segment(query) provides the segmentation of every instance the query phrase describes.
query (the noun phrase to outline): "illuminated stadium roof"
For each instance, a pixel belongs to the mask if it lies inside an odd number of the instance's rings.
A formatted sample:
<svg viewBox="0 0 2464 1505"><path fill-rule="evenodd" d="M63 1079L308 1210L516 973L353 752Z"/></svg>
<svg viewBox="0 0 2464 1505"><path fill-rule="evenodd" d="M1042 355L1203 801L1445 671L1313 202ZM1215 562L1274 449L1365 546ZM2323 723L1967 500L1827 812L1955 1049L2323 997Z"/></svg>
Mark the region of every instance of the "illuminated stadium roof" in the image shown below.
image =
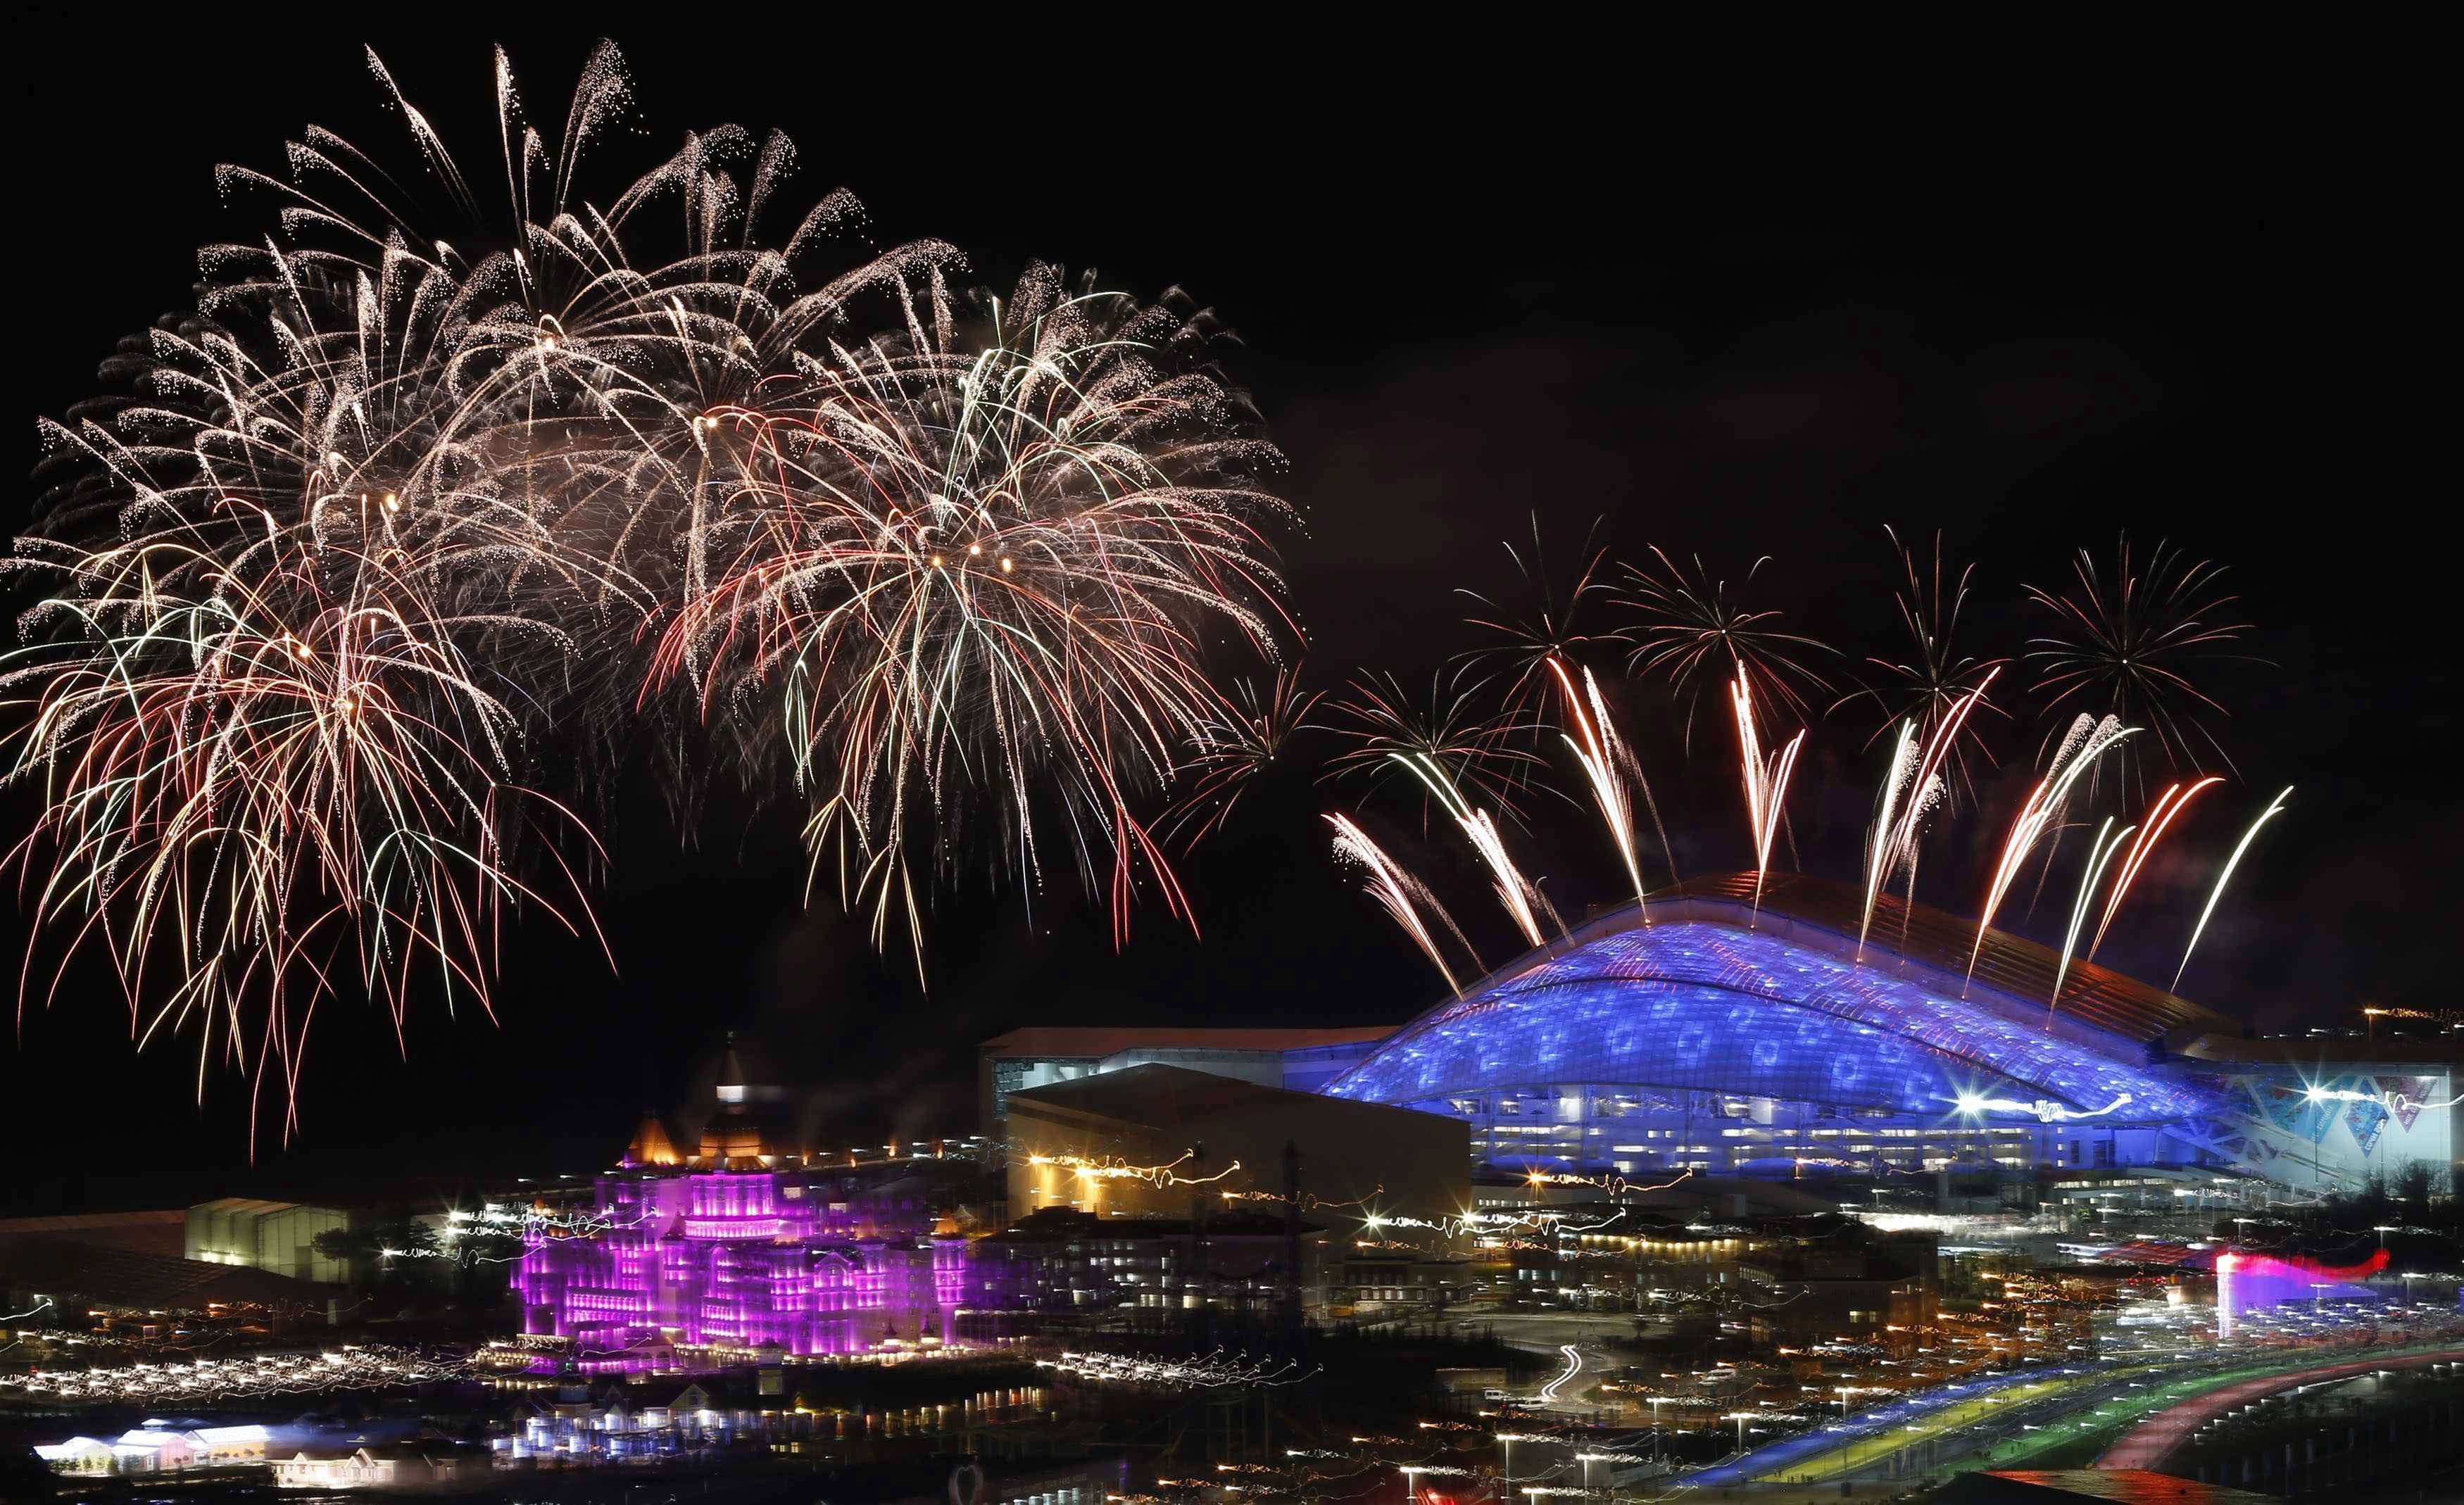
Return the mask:
<svg viewBox="0 0 2464 1505"><path fill-rule="evenodd" d="M2184 1025L2229 1028L2222 1017L2101 969L2075 970L2060 1014L2049 1021L2044 1004L2054 960L2041 955L2043 982L2026 996L2043 949L1990 933L1975 985L1961 992L1972 927L1925 909L1879 912L1861 963L1854 955L1861 894L1820 881L1774 876L1756 915L1748 876L1699 882L1652 900L1647 927L1628 905L1524 958L1414 1021L1323 1090L1334 1095L1404 1105L1546 1083L1611 1083L1647 1089L1699 1089L1908 1114L1947 1115L1962 1096L2047 1102L2110 1123L2154 1123L2193 1116L2208 1105L2194 1084L2146 1069L2151 1040ZM1904 917L1908 947L1897 949Z"/></svg>

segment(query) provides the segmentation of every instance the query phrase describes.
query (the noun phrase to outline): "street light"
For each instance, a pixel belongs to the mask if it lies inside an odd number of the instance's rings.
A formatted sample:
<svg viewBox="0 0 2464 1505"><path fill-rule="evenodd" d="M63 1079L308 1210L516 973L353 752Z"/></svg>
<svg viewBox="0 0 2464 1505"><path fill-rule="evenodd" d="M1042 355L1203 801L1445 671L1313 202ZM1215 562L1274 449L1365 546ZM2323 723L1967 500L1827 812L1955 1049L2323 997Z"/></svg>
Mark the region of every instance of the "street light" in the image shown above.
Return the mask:
<svg viewBox="0 0 2464 1505"><path fill-rule="evenodd" d="M1745 1450L1746 1424L1749 1421L1761 1419L1761 1413L1737 1411L1725 1414L1724 1419L1730 1419L1736 1421L1738 1425L1737 1452L1742 1455Z"/></svg>
<svg viewBox="0 0 2464 1505"><path fill-rule="evenodd" d="M2386 1247L2386 1235L2391 1232L2398 1231L2397 1226L2378 1225L2373 1225L2373 1231L2379 1234L2379 1247L2383 1252Z"/></svg>
<svg viewBox="0 0 2464 1505"><path fill-rule="evenodd" d="M1535 1442L1547 1440L1544 1436L1535 1434L1498 1433L1493 1436L1503 1449L1502 1467L1502 1482L1510 1484L1513 1477L1511 1466L1511 1446L1517 1442Z"/></svg>

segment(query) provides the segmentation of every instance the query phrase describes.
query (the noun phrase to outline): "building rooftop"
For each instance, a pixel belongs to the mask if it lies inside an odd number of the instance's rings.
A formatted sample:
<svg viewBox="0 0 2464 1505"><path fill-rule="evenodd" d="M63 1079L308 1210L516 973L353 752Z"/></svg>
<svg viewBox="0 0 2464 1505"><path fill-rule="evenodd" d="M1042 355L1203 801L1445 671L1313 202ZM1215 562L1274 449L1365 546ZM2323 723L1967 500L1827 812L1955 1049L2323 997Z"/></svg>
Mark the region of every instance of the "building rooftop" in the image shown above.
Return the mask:
<svg viewBox="0 0 2464 1505"><path fill-rule="evenodd" d="M13 1242L0 1255L0 1271L11 1284L35 1290L68 1293L104 1304L149 1310L203 1310L209 1302L322 1305L333 1288L245 1266L227 1265L30 1236Z"/></svg>
<svg viewBox="0 0 2464 1505"><path fill-rule="evenodd" d="M979 1054L991 1057L1102 1058L1132 1049L1176 1049L1276 1052L1369 1042L1382 1039L1394 1030L1391 1025L1336 1028L1159 1028L1152 1026L1104 1027L1028 1027L1011 1031L980 1044Z"/></svg>
<svg viewBox="0 0 2464 1505"><path fill-rule="evenodd" d="M1152 1063L1018 1091L1010 1095L1012 1109L1081 1115L1164 1130L1205 1120L1304 1104L1322 1109L1339 1100L1159 1063ZM1376 1103L1353 1102L1347 1105L1365 1111L1407 1113L1415 1120L1425 1121L1427 1115Z"/></svg>
<svg viewBox="0 0 2464 1505"><path fill-rule="evenodd" d="M1110 1216L1065 1207L1052 1207L1030 1212L1006 1230L979 1241L998 1246L1045 1244L1089 1238L1132 1239L1190 1237L1193 1223L1186 1217ZM1280 1210L1229 1209L1208 1213L1205 1230L1210 1237L1283 1237L1287 1232L1286 1214ZM1322 1225L1304 1220L1298 1227L1302 1233L1323 1232Z"/></svg>
<svg viewBox="0 0 2464 1505"><path fill-rule="evenodd" d="M2060 1014L2141 1043L2177 1030L2239 1036L2240 1021L2075 955L2064 977ZM1877 903L1867 945L1964 978L1979 928L1975 922L1923 904L1913 905L1886 893ZM1801 874L1771 873L1763 881L1759 910L1826 930L1853 945L1862 921L1864 898L1861 886ZM1987 929L1974 978L1999 992L2024 999L2041 1000L2049 994L2061 959L2055 949L1999 929ZM1654 908L1685 901L1751 911L1756 875L1747 872L1697 878L1650 897ZM1576 928L1577 944L1595 927L1620 929L1632 924L1631 905Z"/></svg>

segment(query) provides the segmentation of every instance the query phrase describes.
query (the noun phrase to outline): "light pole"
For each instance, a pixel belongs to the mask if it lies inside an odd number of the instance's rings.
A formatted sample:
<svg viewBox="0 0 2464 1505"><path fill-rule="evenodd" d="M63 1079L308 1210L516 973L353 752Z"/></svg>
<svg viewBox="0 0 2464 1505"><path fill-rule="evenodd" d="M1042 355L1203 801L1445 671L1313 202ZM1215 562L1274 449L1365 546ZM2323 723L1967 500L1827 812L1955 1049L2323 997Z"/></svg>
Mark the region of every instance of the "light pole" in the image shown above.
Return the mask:
<svg viewBox="0 0 2464 1505"><path fill-rule="evenodd" d="M2322 1315L2323 1290L2330 1288L2330 1282L2308 1282L2314 1291L2314 1316Z"/></svg>
<svg viewBox="0 0 2464 1505"><path fill-rule="evenodd" d="M1760 1418L1759 1413L1738 1411L1727 1413L1724 1419L1730 1419L1736 1421L1738 1429L1737 1451L1741 1456L1745 1450L1747 1423Z"/></svg>
<svg viewBox="0 0 2464 1505"><path fill-rule="evenodd" d="M2379 1234L2379 1247L2383 1252L2386 1247L2386 1235L2389 1232L2397 1230L2395 1226L2380 1225L2373 1225L2373 1231Z"/></svg>
<svg viewBox="0 0 2464 1505"><path fill-rule="evenodd" d="M1497 1433L1494 1438L1502 1446L1502 1483L1511 1484L1513 1477L1511 1466L1511 1446L1517 1442L1534 1442L1546 1439L1535 1434Z"/></svg>

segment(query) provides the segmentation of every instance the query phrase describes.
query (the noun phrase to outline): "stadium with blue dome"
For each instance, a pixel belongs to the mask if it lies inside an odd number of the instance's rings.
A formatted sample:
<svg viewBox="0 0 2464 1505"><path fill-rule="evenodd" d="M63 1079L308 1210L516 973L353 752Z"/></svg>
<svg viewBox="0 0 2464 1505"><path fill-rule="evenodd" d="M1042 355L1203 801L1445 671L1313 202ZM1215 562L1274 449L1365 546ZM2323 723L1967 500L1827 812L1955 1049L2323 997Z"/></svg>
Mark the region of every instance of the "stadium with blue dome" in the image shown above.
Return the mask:
<svg viewBox="0 0 2464 1505"><path fill-rule="evenodd" d="M1020 1031L984 1047L987 1117L997 1123L1006 1091L1155 1061L1463 1120L1476 1164L1493 1170L1645 1177L1669 1172L1801 1177L1978 1167L2218 1167L2299 1187L2348 1185L2422 1161L2451 1180L2453 1040L2263 1037L2224 1014L2077 959L2049 1009L2058 957L2042 946L1950 915L1884 897L1866 929L1860 889L1797 874L1703 878L1595 918L1389 1031Z"/></svg>

